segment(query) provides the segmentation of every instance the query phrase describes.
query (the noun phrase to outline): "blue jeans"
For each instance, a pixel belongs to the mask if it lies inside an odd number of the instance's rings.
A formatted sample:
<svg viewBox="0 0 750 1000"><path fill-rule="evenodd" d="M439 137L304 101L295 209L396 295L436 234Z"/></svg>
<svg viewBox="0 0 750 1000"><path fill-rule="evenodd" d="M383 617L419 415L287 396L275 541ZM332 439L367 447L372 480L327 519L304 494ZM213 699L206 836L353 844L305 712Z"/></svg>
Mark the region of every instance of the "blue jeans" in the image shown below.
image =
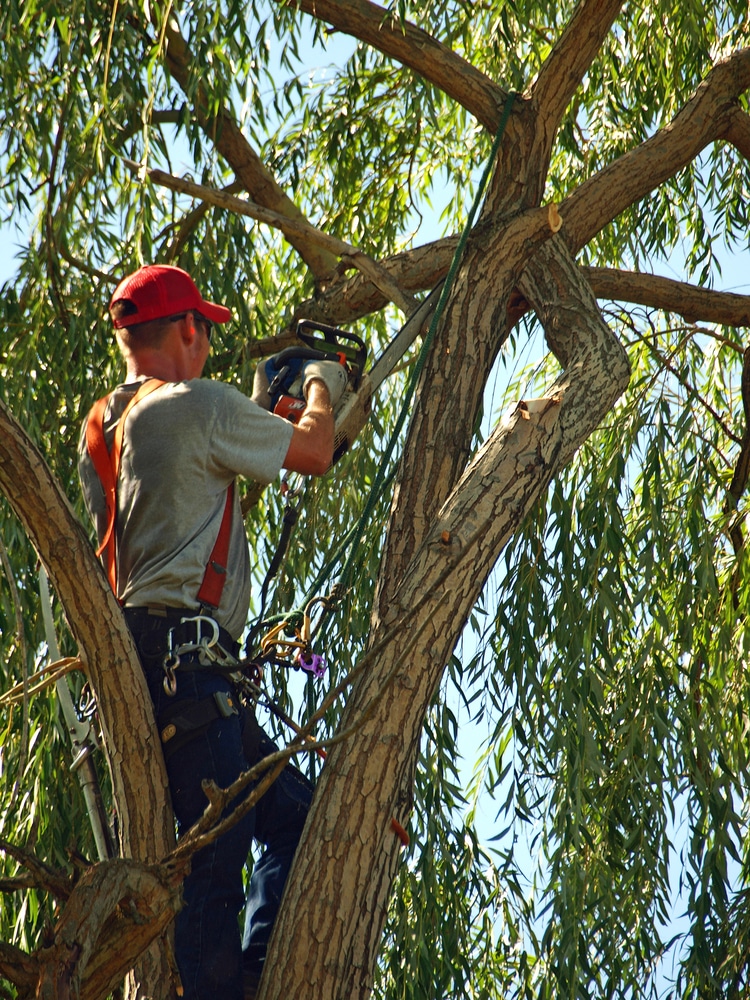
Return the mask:
<svg viewBox="0 0 750 1000"><path fill-rule="evenodd" d="M283 889L304 825L312 795L312 785L289 764L256 806L223 836L193 856L192 869L183 886L184 905L175 922L176 958L186 1000L242 1000L244 970L260 974ZM246 760L243 744L243 730L247 721L244 712L225 718L216 718L167 758L167 773L179 835L187 831L201 816L208 802L200 783L208 778L225 788L253 763L277 749L265 732L261 734L255 760ZM218 691L230 693L233 687L225 676L205 669L176 670L177 692L169 697L162 688L163 672L152 667L146 675L157 718L178 700L199 701ZM243 886L243 872L253 836L264 845L264 852L254 867L246 898ZM239 915L244 906L244 934L240 932Z"/></svg>

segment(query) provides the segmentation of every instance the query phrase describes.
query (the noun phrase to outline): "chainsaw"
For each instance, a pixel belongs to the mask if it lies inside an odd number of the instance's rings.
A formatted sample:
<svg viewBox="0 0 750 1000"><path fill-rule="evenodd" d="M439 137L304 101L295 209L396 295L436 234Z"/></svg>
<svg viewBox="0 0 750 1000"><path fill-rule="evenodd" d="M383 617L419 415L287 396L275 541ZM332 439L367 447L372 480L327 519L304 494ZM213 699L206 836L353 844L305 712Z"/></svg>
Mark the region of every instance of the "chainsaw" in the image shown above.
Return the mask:
<svg viewBox="0 0 750 1000"><path fill-rule="evenodd" d="M360 385L367 353L365 344L357 335L332 326L303 319L298 322L296 332L299 343L283 350L267 362L266 371L269 377L268 391L273 412L296 424L304 411L306 403L301 395L301 375L304 365L310 361L331 361L341 364L347 372L347 392L356 392ZM335 454L335 462L341 454Z"/></svg>
<svg viewBox="0 0 750 1000"><path fill-rule="evenodd" d="M290 391L298 379L304 363L310 360L336 361L346 367L348 378L347 387L334 409L335 429L333 465L346 453L369 418L374 394L383 381L388 377L419 334L437 304L441 282L421 304L377 359L369 371L364 371L367 354L366 346L359 336L334 327L304 319L298 322L296 333L300 343L285 349L274 357L275 372L269 371L270 381L269 390L273 411L296 423L304 410L305 401Z"/></svg>

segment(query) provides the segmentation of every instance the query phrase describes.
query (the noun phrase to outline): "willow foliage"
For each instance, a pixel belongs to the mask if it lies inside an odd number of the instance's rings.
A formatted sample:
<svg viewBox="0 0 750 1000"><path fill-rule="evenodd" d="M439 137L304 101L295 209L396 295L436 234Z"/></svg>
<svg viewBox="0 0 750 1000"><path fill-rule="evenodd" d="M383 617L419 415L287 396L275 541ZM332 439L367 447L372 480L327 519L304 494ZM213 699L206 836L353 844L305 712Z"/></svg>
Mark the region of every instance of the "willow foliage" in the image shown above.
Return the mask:
<svg viewBox="0 0 750 1000"><path fill-rule="evenodd" d="M682 323L674 315L609 303L605 318L627 346L633 370L630 388L509 544L472 615L428 713L416 777L411 847L403 854L378 965L377 996L394 999L536 997L740 996L747 988L748 744L747 553L739 544L748 500L729 495L744 432L742 331ZM81 415L120 374L105 307L122 274L148 261L175 262L191 272L206 296L229 305L237 320L217 333L210 373L249 389L259 343L283 330L299 304L316 296L315 280L297 253L269 228L145 183L127 161L164 169L221 189L236 179L217 147L221 114L235 122L283 191L315 225L381 259L460 229L493 140L460 105L415 72L282 3L195 0L170 6L191 56L182 69L168 60L164 14L139 0L119 6L95 0L6 0L0 13L0 190L6 244L21 243L0 299L0 395L36 442L81 516L74 457ZM719 58L749 44L747 0L660 0L626 4L568 109L552 152L546 198L557 201L671 121ZM734 147L717 143L603 228L581 251L581 263L657 271L668 265L701 286L723 286L719 258L747 259L750 167ZM71 849L94 855L79 787L69 774L67 738L49 691L0 714L0 836L31 848L51 864L70 865ZM566 0L398 2L388 10L433 35L507 89L525 90L543 66L576 6ZM327 588L337 577L328 560L360 513L399 409L408 364L380 396L369 427L329 479L304 489L301 521L274 593L272 610L296 608L322 573ZM7 505L2 503L0 534L14 577L0 584L0 686L6 691L45 660L34 552ZM382 496L355 552L356 583L324 636L332 683L344 676L364 649L390 495ZM526 320L515 329L498 366L507 399L543 394L557 370L549 358L528 367L528 343L540 332ZM31 948L39 943L52 910L34 891L7 896L0 911L0 938ZM260 584L278 539L284 501L270 491L247 518ZM300 720L323 698L321 690L281 675L272 678L280 701ZM354 326L376 354L400 323L394 310L357 317ZM476 444L503 408L489 393ZM62 616L56 614L63 653L74 653ZM334 708L324 722L332 733L339 715Z"/></svg>

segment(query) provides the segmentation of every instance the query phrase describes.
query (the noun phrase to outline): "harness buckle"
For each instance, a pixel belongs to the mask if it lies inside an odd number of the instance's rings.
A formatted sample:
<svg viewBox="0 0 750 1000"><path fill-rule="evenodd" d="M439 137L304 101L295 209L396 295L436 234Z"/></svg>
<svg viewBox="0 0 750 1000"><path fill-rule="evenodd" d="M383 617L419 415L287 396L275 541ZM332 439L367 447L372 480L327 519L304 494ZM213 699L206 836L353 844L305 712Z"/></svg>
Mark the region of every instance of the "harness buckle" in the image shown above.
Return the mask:
<svg viewBox="0 0 750 1000"><path fill-rule="evenodd" d="M181 624L196 621L196 628L197 644L200 663L204 666L215 665L222 668L226 668L236 666L238 662L235 656L225 649L219 641L220 633L218 623L210 616L200 614L196 616L181 619ZM209 622L212 629L211 637L201 637L201 625L203 621Z"/></svg>
<svg viewBox="0 0 750 1000"><path fill-rule="evenodd" d="M191 653L197 653L200 664L206 667L213 665L224 667L231 667L237 664L237 659L219 643L220 631L218 623L209 615L200 614L181 618L178 626L169 629L167 633L167 652L164 657L163 666L165 673L164 687L168 694L175 694L176 688L175 671L179 666L181 656ZM179 627L195 622L195 640L185 642L175 646L174 633ZM204 623L210 627L210 635L203 635Z"/></svg>
<svg viewBox="0 0 750 1000"><path fill-rule="evenodd" d="M183 643L174 650L178 655L199 650L208 650L218 644L219 636L219 627L217 622L210 616L200 614L190 617L181 617L180 626L194 622L196 627L195 641ZM173 634L177 626L169 630L167 638L168 651L173 652ZM202 628L203 622L210 626L211 637L202 635Z"/></svg>

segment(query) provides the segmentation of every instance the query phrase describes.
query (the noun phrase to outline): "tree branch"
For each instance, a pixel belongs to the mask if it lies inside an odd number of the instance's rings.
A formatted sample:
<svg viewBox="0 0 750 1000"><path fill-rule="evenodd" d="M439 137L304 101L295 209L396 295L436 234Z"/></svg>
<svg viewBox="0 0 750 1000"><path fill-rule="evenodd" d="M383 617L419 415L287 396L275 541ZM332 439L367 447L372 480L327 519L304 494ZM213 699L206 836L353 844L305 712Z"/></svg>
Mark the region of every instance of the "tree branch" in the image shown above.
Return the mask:
<svg viewBox="0 0 750 1000"><path fill-rule="evenodd" d="M121 610L96 559L88 537L36 446L0 401L0 491L4 492L45 566L62 606L94 689L105 734L105 743L113 781L124 851L143 861L162 858L174 844L171 824L153 824L153 816L168 816L171 810L163 761L152 749L159 745L150 697L133 642Z"/></svg>
<svg viewBox="0 0 750 1000"><path fill-rule="evenodd" d="M128 857L152 862L166 855L175 841L163 756L153 749L159 746L151 700L130 632L87 536L38 449L0 401L0 491L4 492L45 566L62 605L96 696L117 808L122 852ZM140 961L139 970L144 982L158 978L165 967L161 955L151 951ZM143 946L127 954L130 964L154 938L146 924L134 933ZM168 993L167 980L160 979L165 997Z"/></svg>
<svg viewBox="0 0 750 1000"><path fill-rule="evenodd" d="M36 995L40 997L69 995L55 990L69 988L71 996L79 996L81 1000L97 1000L106 995L120 982L146 948L167 929L180 907L180 886L186 867L179 865L147 865L130 860L114 859L94 865L81 876L55 927L53 944L38 953L40 979Z"/></svg>
<svg viewBox="0 0 750 1000"><path fill-rule="evenodd" d="M304 242L323 248L332 255L342 257L367 276L388 300L395 302L404 313L409 314L416 308L416 303L399 288L385 269L359 249L314 227L303 219L293 219L231 194L225 190L217 190L183 178L178 178L159 169L142 169L139 164L124 160L126 164L138 174L142 172L154 183L262 222L279 229L292 244L296 243L298 248Z"/></svg>
<svg viewBox="0 0 750 1000"><path fill-rule="evenodd" d="M320 295L297 304L285 332L271 344L273 351L257 351L258 344L247 344L249 356L263 356L288 346L294 334L297 319L304 318L343 325L382 309L388 303L388 299L363 273L335 281ZM407 295L433 289L447 274L458 243L458 237L451 236L384 259L378 264Z"/></svg>
<svg viewBox="0 0 750 1000"><path fill-rule="evenodd" d="M602 43L623 5L624 0L581 0L563 33L551 51L530 91L532 105L539 118L537 129L547 137L545 150L538 150L544 162L548 161L554 137L563 116L574 94L601 48Z"/></svg>
<svg viewBox="0 0 750 1000"><path fill-rule="evenodd" d="M695 158L708 143L722 137L736 120L736 97L750 87L750 47L741 50L714 66L693 96L669 124L636 148L620 157L574 191L561 205L561 212L566 222L565 235L567 243L575 253L588 243L601 229L629 206L645 196Z"/></svg>
<svg viewBox="0 0 750 1000"><path fill-rule="evenodd" d="M2 538L0 538L0 566L4 571L11 595L11 603L14 611L16 628L16 649L19 653L22 680L20 681L22 709L21 743L17 771L17 777L12 790L8 810L10 812L26 768L29 746L29 701L30 697L28 659L22 608L10 558Z"/></svg>
<svg viewBox="0 0 750 1000"><path fill-rule="evenodd" d="M39 963L36 958L9 944L0 942L0 977L11 983L20 990L22 996L34 996L39 976Z"/></svg>
<svg viewBox="0 0 750 1000"><path fill-rule="evenodd" d="M681 315L689 323L715 323L730 326L750 326L750 296L708 289L661 276L608 268L581 266L581 273L599 299L609 299L632 303ZM296 307L292 318L284 331L275 337L247 343L248 356L262 358L290 346L294 339L297 319L304 318L346 325L383 307L388 300L363 273L340 282L334 283L321 296L303 301ZM379 263L379 267L388 273L399 287L414 293L433 288L447 273L458 239L451 237L394 256ZM528 311L529 305L519 292L510 299L508 324L509 329Z"/></svg>
<svg viewBox="0 0 750 1000"><path fill-rule="evenodd" d="M546 284L542 275L528 288L558 354L566 359L568 368L548 399L521 404L499 424L426 528L373 629L373 645L422 600L419 622L421 634L412 654L406 657L396 632L348 699L341 725L355 719L396 664L399 668L391 688L378 703L372 719L359 730L357 755L342 746L329 755L285 892L286 903L273 933L260 1000L273 996L283 981L286 993L298 995L309 984L321 983L335 965L339 996L362 999L369 994L368 971L374 958L399 851L386 819L408 812L416 756L425 709L433 695L460 630L502 548L553 477L596 426L628 383L628 364L625 352L603 320L564 243L554 236L540 250L530 266L552 274ZM332 913L328 901L309 898L310 884L334 885L338 904ZM438 431L432 439L442 444L432 463L439 467L447 444ZM364 877L370 890L365 907L360 887ZM432 405L439 410L442 399L437 385ZM355 817L357 822L339 823L340 816ZM305 909L293 905L304 897Z"/></svg>
<svg viewBox="0 0 750 1000"><path fill-rule="evenodd" d="M723 508L725 514L737 509L741 498L746 488L750 474L750 347L744 353L741 385L744 419L744 428L740 446L740 450L732 479ZM744 518L738 516L730 523L729 532L736 556L739 556L744 544L744 534L741 526Z"/></svg>
<svg viewBox="0 0 750 1000"><path fill-rule="evenodd" d="M52 867L41 861L29 852L5 840L0 840L0 851L12 857L24 868L29 872L31 882L33 886L49 893L58 900L65 900L70 896L73 886L72 880L68 874Z"/></svg>
<svg viewBox="0 0 750 1000"><path fill-rule="evenodd" d="M688 283L656 275L639 273L609 268L582 267L581 272L589 282L597 298L620 300L681 315L688 323L707 322L735 326L750 326L750 296L701 288Z"/></svg>
<svg viewBox="0 0 750 1000"><path fill-rule="evenodd" d="M737 105L728 111L727 118L727 126L721 137L733 145L746 159L750 160L750 115Z"/></svg>
<svg viewBox="0 0 750 1000"><path fill-rule="evenodd" d="M385 8L368 0L276 0L278 5L295 7L315 18L331 24L338 30L357 38L414 71L455 100L492 133L497 130L507 93L472 65L426 32L407 21L402 21Z"/></svg>
<svg viewBox="0 0 750 1000"><path fill-rule="evenodd" d="M291 219L305 221L304 215L282 189L256 152L247 141L231 114L224 108L210 113L205 87L200 83L193 92L193 110L197 120L216 149L226 160L243 186L257 203ZM165 57L169 71L187 95L190 91L190 67L193 57L174 19L170 19L164 30L166 45ZM318 285L324 288L335 269L336 259L317 246L302 243L297 247L295 239L290 240L310 269Z"/></svg>

